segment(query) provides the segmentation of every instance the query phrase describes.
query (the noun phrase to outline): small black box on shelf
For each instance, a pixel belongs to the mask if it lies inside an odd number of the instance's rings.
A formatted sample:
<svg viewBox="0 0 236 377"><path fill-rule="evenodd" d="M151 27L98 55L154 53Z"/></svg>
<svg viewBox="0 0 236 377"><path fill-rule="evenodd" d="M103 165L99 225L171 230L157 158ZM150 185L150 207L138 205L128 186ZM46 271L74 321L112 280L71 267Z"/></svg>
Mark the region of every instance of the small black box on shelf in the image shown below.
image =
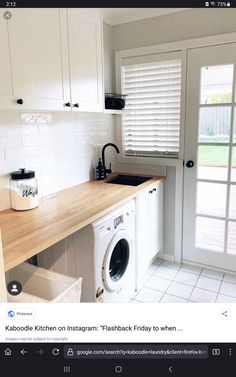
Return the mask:
<svg viewBox="0 0 236 377"><path fill-rule="evenodd" d="M121 110L125 108L125 101L126 95L119 94L113 93L105 93L105 109L108 109Z"/></svg>

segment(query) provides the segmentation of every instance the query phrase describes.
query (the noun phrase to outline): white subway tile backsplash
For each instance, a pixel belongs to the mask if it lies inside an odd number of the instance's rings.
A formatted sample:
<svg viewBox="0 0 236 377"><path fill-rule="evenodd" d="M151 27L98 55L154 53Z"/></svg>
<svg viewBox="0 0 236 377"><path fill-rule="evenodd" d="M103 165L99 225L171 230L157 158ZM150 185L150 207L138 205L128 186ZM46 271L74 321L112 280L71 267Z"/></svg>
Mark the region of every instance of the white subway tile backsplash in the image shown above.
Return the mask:
<svg viewBox="0 0 236 377"><path fill-rule="evenodd" d="M39 144L38 135L27 135L23 136L23 146L26 147L31 146L35 146Z"/></svg>
<svg viewBox="0 0 236 377"><path fill-rule="evenodd" d="M5 112L3 118L1 115L0 129L0 211L10 207L10 200L8 184L9 178L8 174L15 170L25 167L29 169L35 170L38 182L40 196L44 196L95 178L95 168L98 158L101 154L101 146L108 142L114 142L113 136L114 134L114 117L95 113L57 113L53 114L45 113L17 113ZM110 161L109 154L109 149L107 152L107 161Z"/></svg>
<svg viewBox="0 0 236 377"><path fill-rule="evenodd" d="M47 134L52 133L52 126L51 126L47 124L44 124L36 126L38 127L38 133L41 134Z"/></svg>
<svg viewBox="0 0 236 377"><path fill-rule="evenodd" d="M37 135L38 144L41 145L46 145L44 144L48 145L53 143L53 136L50 134L46 135L48 134L39 134L41 135Z"/></svg>
<svg viewBox="0 0 236 377"><path fill-rule="evenodd" d="M7 136L3 138L3 147L5 148L9 148L21 146L23 145L22 142L22 136L18 135L15 135L14 131L13 130L12 135Z"/></svg>
<svg viewBox="0 0 236 377"><path fill-rule="evenodd" d="M0 137L4 137L8 136L10 137L14 135L15 138L18 135L22 135L22 129L21 125L9 124L5 125L0 125Z"/></svg>
<svg viewBox="0 0 236 377"><path fill-rule="evenodd" d="M0 161L4 161L5 160L5 156L4 149L0 149Z"/></svg>
<svg viewBox="0 0 236 377"><path fill-rule="evenodd" d="M78 151L78 157L81 158L85 157L92 156L93 152L93 147L91 143L81 143L80 148Z"/></svg>
<svg viewBox="0 0 236 377"><path fill-rule="evenodd" d="M28 147L24 148L25 155L26 159L27 157L31 157L40 156L41 153L40 148L39 146L31 146L33 147Z"/></svg>
<svg viewBox="0 0 236 377"><path fill-rule="evenodd" d="M54 155L53 151L52 153L48 152L50 153L40 155L40 156L31 157L29 158L25 158L25 165L27 168L28 170L29 166L32 170L34 165L35 168L36 167L44 166L45 164L50 163L48 164L54 163Z"/></svg>
<svg viewBox="0 0 236 377"><path fill-rule="evenodd" d="M21 147L18 147L14 148L6 148L5 151L5 157L6 161L13 161L19 158L24 158L24 149Z"/></svg>
<svg viewBox="0 0 236 377"><path fill-rule="evenodd" d="M3 161L0 165L0 176L2 176L7 175L16 170L19 170L19 168L23 168L25 166L25 162L24 158L21 157L19 158L16 157L16 159L11 161ZM3 177L0 177L0 181L2 178ZM0 201L1 203L1 199L0 197Z"/></svg>
<svg viewBox="0 0 236 377"><path fill-rule="evenodd" d="M5 146L5 142L4 144L5 138L4 137L0 137L0 149L3 149Z"/></svg>
<svg viewBox="0 0 236 377"><path fill-rule="evenodd" d="M29 124L31 125L23 125L22 128L23 135L30 135L34 134L33 135L38 133L38 126L33 124Z"/></svg>

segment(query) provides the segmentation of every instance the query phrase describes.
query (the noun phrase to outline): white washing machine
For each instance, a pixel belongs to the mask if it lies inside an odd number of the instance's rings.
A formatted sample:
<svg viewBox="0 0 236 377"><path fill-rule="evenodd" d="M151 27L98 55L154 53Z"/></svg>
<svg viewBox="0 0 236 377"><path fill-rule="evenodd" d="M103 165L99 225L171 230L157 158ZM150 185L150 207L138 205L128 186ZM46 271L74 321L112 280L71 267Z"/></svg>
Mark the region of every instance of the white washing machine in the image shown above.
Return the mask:
<svg viewBox="0 0 236 377"><path fill-rule="evenodd" d="M81 302L107 302L111 303L128 302L132 295L135 289L135 250L134 246L135 240L135 202L132 200L86 227L79 232L78 242L78 246L75 258L76 268L78 275L82 277L83 281Z"/></svg>

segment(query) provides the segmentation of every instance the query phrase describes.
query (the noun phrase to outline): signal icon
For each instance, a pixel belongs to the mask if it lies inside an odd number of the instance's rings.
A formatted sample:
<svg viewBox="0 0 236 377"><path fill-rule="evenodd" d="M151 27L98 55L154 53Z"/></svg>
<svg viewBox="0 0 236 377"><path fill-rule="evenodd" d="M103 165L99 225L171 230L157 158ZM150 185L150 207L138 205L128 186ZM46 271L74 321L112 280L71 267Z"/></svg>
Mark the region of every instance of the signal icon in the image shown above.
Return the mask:
<svg viewBox="0 0 236 377"><path fill-rule="evenodd" d="M210 1L210 5L214 7L216 4L213 0L211 3Z"/></svg>

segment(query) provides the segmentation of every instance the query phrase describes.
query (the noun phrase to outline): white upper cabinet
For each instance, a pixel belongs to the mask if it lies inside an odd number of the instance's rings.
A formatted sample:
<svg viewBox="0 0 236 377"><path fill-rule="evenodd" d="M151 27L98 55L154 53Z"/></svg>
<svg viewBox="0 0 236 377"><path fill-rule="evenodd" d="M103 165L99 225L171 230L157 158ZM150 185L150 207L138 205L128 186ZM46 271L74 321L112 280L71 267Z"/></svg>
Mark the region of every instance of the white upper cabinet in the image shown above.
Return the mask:
<svg viewBox="0 0 236 377"><path fill-rule="evenodd" d="M68 9L68 28L69 50L70 73L71 85L71 98L73 111L79 109L82 111L103 111L103 85L102 62L102 28L100 16L93 12L79 9Z"/></svg>
<svg viewBox="0 0 236 377"><path fill-rule="evenodd" d="M17 53L18 48L17 45L13 55L13 43L12 37L14 33L12 32L15 28L16 18L12 16L10 19L6 18L4 16L11 13L8 12L4 9L0 9L0 46L1 50L0 65L0 104L1 108L6 108L10 109L16 107L17 89L17 70L15 69L17 61L17 59L19 64L19 57Z"/></svg>
<svg viewBox="0 0 236 377"><path fill-rule="evenodd" d="M3 14L0 20L0 43L2 52L0 62L0 95L2 96L6 95L11 96L13 93L12 83L11 64L11 59L9 39L8 25L8 21L4 19Z"/></svg>
<svg viewBox="0 0 236 377"><path fill-rule="evenodd" d="M19 32L17 33L18 45L20 48L22 68L20 78L22 91L21 98L23 99L25 108L62 110L65 103L70 100L68 63L67 62L68 50L65 30L66 22L65 12L55 8L51 9L32 9L21 9L17 11L18 28Z"/></svg>
<svg viewBox="0 0 236 377"><path fill-rule="evenodd" d="M0 107L11 109L81 111L102 111L103 106L102 59L102 27L100 19L96 16L85 15L80 9L59 9L31 8L10 10L11 18L7 20L3 17L5 11L1 10L0 33L1 60L0 65Z"/></svg>

